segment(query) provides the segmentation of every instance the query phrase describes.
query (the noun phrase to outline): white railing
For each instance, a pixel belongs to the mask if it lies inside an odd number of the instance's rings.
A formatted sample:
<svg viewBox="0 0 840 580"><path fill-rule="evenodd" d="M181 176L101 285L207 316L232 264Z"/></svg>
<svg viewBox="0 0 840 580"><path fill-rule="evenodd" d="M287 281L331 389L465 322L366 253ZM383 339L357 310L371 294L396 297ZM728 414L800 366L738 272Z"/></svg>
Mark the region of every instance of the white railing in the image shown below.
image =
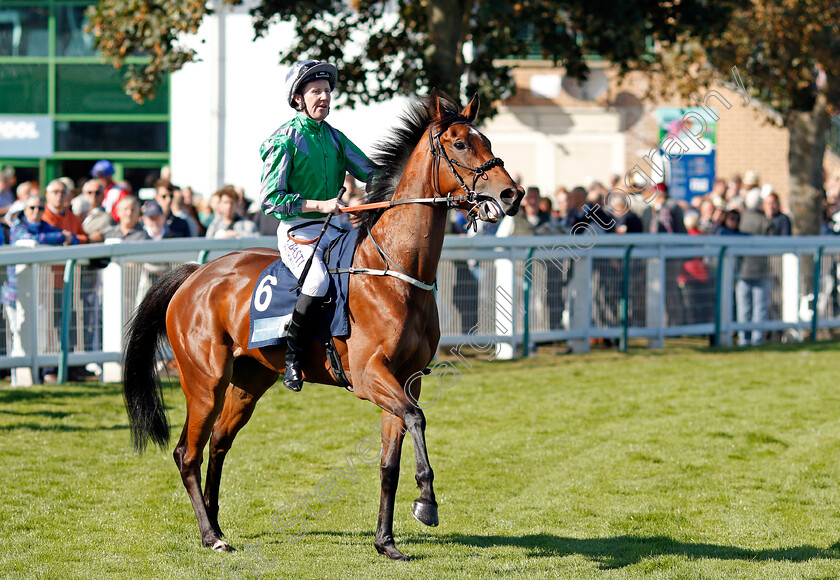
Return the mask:
<svg viewBox="0 0 840 580"><path fill-rule="evenodd" d="M625 341L643 337L651 348L662 347L665 337L709 334L717 345L731 345L733 332L758 330L801 341L808 331L815 338L819 330L840 327L838 268L840 261L840 237L729 237L670 235L603 235L580 239L568 236L446 238L438 274L437 295L442 332L441 347L458 353L465 347L506 359L525 353L537 342L567 341L575 352L587 352L593 339ZM18 283L17 301L4 307L5 340L0 345L0 368L11 368L16 386L38 382L40 368L101 364L105 381L119 381L123 327L135 305L162 269L177 263L209 260L229 252L250 247L275 247L275 237L234 240L187 239L65 247L0 247L0 281L6 282L6 265L16 268ZM734 297L739 262L745 257L762 257L760 271L770 288L769 309L764 321L737 323L734 316ZM686 289L677 279L685 262L699 258L709 278ZM105 258L108 265L90 266Z"/></svg>

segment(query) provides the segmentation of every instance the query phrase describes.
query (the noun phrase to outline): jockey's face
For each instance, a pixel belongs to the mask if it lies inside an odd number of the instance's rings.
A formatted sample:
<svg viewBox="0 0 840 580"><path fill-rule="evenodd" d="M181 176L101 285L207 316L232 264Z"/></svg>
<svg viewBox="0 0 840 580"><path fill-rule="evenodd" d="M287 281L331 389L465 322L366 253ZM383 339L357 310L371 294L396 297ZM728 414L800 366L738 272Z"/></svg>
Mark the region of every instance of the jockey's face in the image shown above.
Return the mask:
<svg viewBox="0 0 840 580"><path fill-rule="evenodd" d="M327 117L330 111L331 95L330 85L328 80L322 79L307 83L304 87L300 95L295 95L295 100L300 105L301 101L305 106L305 110L309 117L317 121L322 121Z"/></svg>

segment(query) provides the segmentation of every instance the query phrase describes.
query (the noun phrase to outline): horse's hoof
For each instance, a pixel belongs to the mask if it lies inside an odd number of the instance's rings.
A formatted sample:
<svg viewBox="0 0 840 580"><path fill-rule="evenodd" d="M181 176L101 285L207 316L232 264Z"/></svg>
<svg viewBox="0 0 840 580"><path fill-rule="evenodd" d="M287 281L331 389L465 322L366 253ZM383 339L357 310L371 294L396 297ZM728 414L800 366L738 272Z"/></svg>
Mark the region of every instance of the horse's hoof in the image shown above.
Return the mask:
<svg viewBox="0 0 840 580"><path fill-rule="evenodd" d="M393 560L400 561L409 561L412 559L402 553L396 548L394 543L389 543L387 544L379 545L375 545L377 552L388 557Z"/></svg>
<svg viewBox="0 0 840 580"><path fill-rule="evenodd" d="M413 515L417 520L425 525L433 527L439 525L438 513L438 509L437 505L431 504L421 503L415 500L414 504Z"/></svg>
<svg viewBox="0 0 840 580"><path fill-rule="evenodd" d="M214 551L221 552L231 552L235 550L223 540L219 539L214 542L211 547Z"/></svg>

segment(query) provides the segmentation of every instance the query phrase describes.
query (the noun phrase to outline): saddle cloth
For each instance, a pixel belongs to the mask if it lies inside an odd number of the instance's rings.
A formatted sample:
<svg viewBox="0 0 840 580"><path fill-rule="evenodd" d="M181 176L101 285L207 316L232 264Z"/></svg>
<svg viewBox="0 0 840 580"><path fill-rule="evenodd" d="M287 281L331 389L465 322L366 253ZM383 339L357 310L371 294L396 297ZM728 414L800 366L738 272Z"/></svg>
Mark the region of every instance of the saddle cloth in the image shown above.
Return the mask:
<svg viewBox="0 0 840 580"><path fill-rule="evenodd" d="M297 284L297 279L279 258L267 267L259 276L251 298L250 315L250 331L248 348L256 348L281 344L285 344L286 328L300 293L299 287L295 292L288 291ZM325 309L324 320L330 322L330 337L347 337L350 333L347 306L350 273L345 272L352 264L359 228L352 228L346 233L336 237L324 253L324 262L330 272L330 300ZM323 324L318 326L322 334L316 332L313 338L321 340L328 337ZM331 273L336 269L344 271L344 273Z"/></svg>

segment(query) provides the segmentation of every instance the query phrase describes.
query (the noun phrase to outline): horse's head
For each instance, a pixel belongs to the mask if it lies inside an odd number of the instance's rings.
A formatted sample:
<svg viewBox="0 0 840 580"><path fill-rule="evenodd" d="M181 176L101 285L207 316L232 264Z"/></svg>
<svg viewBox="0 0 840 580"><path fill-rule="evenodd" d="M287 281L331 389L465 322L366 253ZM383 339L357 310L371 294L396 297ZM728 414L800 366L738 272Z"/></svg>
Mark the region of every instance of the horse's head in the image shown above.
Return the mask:
<svg viewBox="0 0 840 580"><path fill-rule="evenodd" d="M479 217L485 221L496 222L506 215L516 215L525 192L510 176L501 160L492 154L490 141L472 125L479 110L478 96L474 97L466 108L457 114L447 108L446 104L433 89L428 101L433 122L429 129L429 140L435 163L433 174L437 191L442 195L457 195L461 192L473 198L473 202L462 203L461 207L478 212Z"/></svg>

